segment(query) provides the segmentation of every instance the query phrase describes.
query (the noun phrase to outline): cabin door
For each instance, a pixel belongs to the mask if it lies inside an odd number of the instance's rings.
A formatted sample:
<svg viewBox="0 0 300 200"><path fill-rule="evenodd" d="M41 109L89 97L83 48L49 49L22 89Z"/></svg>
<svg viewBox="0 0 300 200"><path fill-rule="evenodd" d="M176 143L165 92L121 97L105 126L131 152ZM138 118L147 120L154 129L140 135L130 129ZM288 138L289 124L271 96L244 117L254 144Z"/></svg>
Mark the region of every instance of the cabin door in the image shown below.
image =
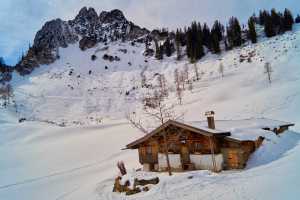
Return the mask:
<svg viewBox="0 0 300 200"><path fill-rule="evenodd" d="M186 146L185 144L181 146L181 161L183 166L186 164L190 164L190 159L189 150L187 146L187 144Z"/></svg>

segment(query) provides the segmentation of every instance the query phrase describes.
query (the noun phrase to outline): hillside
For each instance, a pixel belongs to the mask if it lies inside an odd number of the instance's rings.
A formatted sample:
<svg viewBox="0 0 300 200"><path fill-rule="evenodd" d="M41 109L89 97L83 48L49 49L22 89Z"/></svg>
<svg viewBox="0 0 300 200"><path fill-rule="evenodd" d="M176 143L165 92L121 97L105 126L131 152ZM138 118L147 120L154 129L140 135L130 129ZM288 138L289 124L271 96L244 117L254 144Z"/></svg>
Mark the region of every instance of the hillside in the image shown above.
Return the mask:
<svg viewBox="0 0 300 200"><path fill-rule="evenodd" d="M167 87L170 92L169 99L177 104L175 91L174 74L175 69L182 71L188 69L190 79L193 83L193 89L183 91L183 106L177 106L177 109L186 111L186 118L198 118L207 110L211 109L215 110L220 118L228 118L228 113L235 118L252 117L256 116L273 117L275 112L277 118L293 121L295 116L288 115L290 106L294 106L294 112L298 109L296 104L299 92L297 84L299 73L297 67L299 49L299 28L297 24L294 31L268 39L261 37L258 44L246 44L242 47L217 55L208 54L196 64L201 77L200 81L195 81L195 76L194 64L190 64L187 59L179 61L172 57L159 61L152 57L148 58L143 56L144 44L136 44L132 46L130 42L115 42L107 46L101 43L94 47L83 52L78 48L78 44L71 45L67 48L60 49L61 58L52 64L38 68L32 75L23 77L16 75L13 80L16 101L18 106L19 118L25 117L29 120L50 121L72 125L79 123L84 124L96 124L103 119L110 118L124 118L126 112L135 111L136 108L141 108L143 99L149 92L153 92L158 85L157 74L163 74L167 81ZM273 70L272 77L274 83L268 84L267 76L264 72L264 66L266 62L270 62ZM105 54L116 56L121 60L111 62L102 59ZM145 75L147 83L152 85L151 89L142 87L142 80ZM221 62L224 67L224 78L219 72L219 66ZM90 56L96 55L97 59L93 61ZM196 108L199 113L191 113ZM248 57L251 57L251 62L247 62ZM239 62L243 56L245 61Z"/></svg>
<svg viewBox="0 0 300 200"><path fill-rule="evenodd" d="M63 48L59 47L59 59L48 65L41 65L28 76L21 76L15 73L11 83L14 89L14 99L18 109L12 106L0 111L0 153L0 199L21 199L29 200L42 199L94 199L231 199L296 199L300 194L298 188L300 178L297 170L300 166L300 114L300 70L299 65L300 43L300 25L294 25L293 31L267 39L260 33L258 44L246 43L241 47L215 55L209 53L196 64L202 79L196 80L194 64L190 64L187 58L177 61L175 55L159 61L153 57L144 57L144 44L136 42L133 46L131 41L115 41L108 44L100 43L83 51L79 48L79 40ZM217 119L227 120L263 117L292 122L297 125L280 138L272 137L253 155L246 170L223 172L217 175L207 171L199 171L177 174L172 177L160 174L162 182L148 192L129 197L111 193L113 179L117 173L116 162L123 159L129 170L140 168L136 151L120 150L130 142L144 134L132 127L125 118L125 114L133 112L141 113L143 105L143 98L154 91L158 84L157 79L158 74L162 74L166 77L169 94L167 102L176 104L176 113L185 113L184 121L204 120L204 111L215 110ZM174 74L175 69L182 71L188 69L189 79L193 81L193 87L183 91L183 103L179 106L175 91ZM271 64L273 71L271 85L268 81L264 66L267 61ZM152 88L141 87L144 76ZM104 60L104 54L113 56L114 61ZM220 62L224 67L224 78L219 72ZM26 118L25 122L19 123L20 118ZM94 54L97 58L92 60Z"/></svg>

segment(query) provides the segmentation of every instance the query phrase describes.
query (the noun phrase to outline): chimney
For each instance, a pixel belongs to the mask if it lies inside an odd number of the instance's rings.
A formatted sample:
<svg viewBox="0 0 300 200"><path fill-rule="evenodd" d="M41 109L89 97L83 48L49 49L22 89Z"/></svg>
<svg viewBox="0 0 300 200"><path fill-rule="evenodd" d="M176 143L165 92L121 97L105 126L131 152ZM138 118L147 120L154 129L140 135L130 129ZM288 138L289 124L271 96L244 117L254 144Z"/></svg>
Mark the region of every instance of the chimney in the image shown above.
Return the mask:
<svg viewBox="0 0 300 200"><path fill-rule="evenodd" d="M215 115L214 111L207 111L205 114L206 118L207 116L208 128L213 129L215 129L215 126L214 113Z"/></svg>

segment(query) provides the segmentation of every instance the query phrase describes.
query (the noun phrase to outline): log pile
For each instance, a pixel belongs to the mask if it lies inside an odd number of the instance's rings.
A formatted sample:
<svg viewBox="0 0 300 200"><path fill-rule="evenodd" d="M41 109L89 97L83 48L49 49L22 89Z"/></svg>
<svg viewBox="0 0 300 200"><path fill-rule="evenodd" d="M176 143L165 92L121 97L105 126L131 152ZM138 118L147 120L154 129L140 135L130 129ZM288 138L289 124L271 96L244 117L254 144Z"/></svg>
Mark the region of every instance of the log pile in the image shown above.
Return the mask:
<svg viewBox="0 0 300 200"><path fill-rule="evenodd" d="M159 179L158 177L151 179L146 180L144 179L134 179L134 181L133 186L131 186L129 181L126 181L124 185L121 184L122 176L121 178L120 176L116 178L114 184L113 192L125 193L127 195L131 195L139 193L142 191L149 191L149 187L146 185L155 185L159 183Z"/></svg>

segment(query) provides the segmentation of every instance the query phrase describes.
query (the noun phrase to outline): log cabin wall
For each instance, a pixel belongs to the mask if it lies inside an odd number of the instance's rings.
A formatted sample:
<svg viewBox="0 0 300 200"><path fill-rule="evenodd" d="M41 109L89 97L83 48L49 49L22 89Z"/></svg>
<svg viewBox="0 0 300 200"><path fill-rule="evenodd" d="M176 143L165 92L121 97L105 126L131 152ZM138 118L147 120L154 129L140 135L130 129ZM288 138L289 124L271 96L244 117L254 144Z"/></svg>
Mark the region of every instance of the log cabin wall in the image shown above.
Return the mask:
<svg viewBox="0 0 300 200"><path fill-rule="evenodd" d="M165 154L165 143L162 134L167 133L167 138L168 144L169 154L182 154L183 150L188 151L188 154L211 154L211 144L212 143L213 148L215 153L217 154L221 152L221 146L220 148L221 140L216 138L211 138L207 136L192 132L181 128L169 127L161 133L149 139L140 145L138 149L139 155L139 160L141 164L151 164L151 168L155 168L152 165L158 164L158 153ZM186 160L182 162L188 162L186 158ZM211 140L210 144L210 138Z"/></svg>
<svg viewBox="0 0 300 200"><path fill-rule="evenodd" d="M159 147L158 142L153 139L150 139L150 140L144 143L138 148L139 156L139 162L142 164L147 163L151 164L155 164L158 163L158 151Z"/></svg>
<svg viewBox="0 0 300 200"><path fill-rule="evenodd" d="M263 139L259 137L257 141L243 141L231 140L225 139L222 143L222 152L224 159L224 165L225 169L241 169L245 168L248 160L250 156L255 150L255 149L261 145Z"/></svg>

